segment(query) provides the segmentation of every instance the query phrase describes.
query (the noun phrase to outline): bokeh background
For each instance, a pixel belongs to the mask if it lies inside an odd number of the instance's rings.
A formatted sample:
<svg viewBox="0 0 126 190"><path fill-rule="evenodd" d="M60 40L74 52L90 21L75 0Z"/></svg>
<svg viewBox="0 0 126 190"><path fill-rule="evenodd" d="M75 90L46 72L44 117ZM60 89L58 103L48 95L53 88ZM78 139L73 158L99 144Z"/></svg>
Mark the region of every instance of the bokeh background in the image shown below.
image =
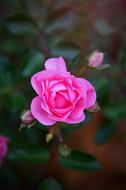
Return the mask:
<svg viewBox="0 0 126 190"><path fill-rule="evenodd" d="M4 135L9 137L12 144L23 143L44 144L46 131L34 126L30 129L24 128L19 133L18 129L20 125L20 113L25 109L29 109L31 100L35 95L30 84L30 79L33 73L42 69L44 60L49 57L63 56L67 62L67 66L72 73L89 79L96 87L98 99L101 109L100 111L92 115L91 119L86 126L71 133L67 141L70 146L80 150L88 152L94 155L100 162L103 168L98 172L93 173L73 171L64 168L57 163L47 164L43 165L27 164L15 161L10 161L6 158L0 170L0 190L7 190L11 189L16 190L33 190L38 189L40 183L45 177L47 172L52 168L52 177L58 181L65 190L71 189L72 190L80 189L91 190L126 190L126 1L124 0L57 0L1 0L0 3L0 134ZM105 52L105 63L110 64L111 67L103 71L90 71L84 72L83 69L87 56L96 49Z"/></svg>

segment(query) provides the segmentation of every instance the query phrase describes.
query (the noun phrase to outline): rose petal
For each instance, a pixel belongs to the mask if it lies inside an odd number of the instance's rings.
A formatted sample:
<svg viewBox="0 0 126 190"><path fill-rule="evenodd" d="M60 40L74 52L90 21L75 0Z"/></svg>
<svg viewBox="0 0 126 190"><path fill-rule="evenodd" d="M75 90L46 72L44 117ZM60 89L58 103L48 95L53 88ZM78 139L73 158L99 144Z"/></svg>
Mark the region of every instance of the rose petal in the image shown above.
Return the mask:
<svg viewBox="0 0 126 190"><path fill-rule="evenodd" d="M55 97L55 107L59 109L68 108L70 106L70 102L68 101L67 100L64 96L59 93L57 93Z"/></svg>
<svg viewBox="0 0 126 190"><path fill-rule="evenodd" d="M41 123L48 126L52 125L56 123L56 121L55 121L50 118L49 119L49 114L42 109L41 104L41 97L38 96L36 97L32 100L31 107L31 111L33 116Z"/></svg>
<svg viewBox="0 0 126 190"><path fill-rule="evenodd" d="M78 123L82 122L85 118L85 114L83 112L82 115L78 118L74 119L70 117L68 118L67 118L66 122L71 124L74 123Z"/></svg>
<svg viewBox="0 0 126 190"><path fill-rule="evenodd" d="M61 72L66 72L67 70L65 62L63 58L61 57L57 57L59 58L52 58L48 59L45 63L45 66L46 70L49 70Z"/></svg>
<svg viewBox="0 0 126 190"><path fill-rule="evenodd" d="M37 72L36 74L32 76L31 80L31 84L34 89L38 95L41 95L43 91L42 89L46 88L44 86L44 84L40 83L42 82L39 82L37 78L38 74Z"/></svg>
<svg viewBox="0 0 126 190"><path fill-rule="evenodd" d="M71 102L73 102L77 96L77 94L69 85L67 86L69 95Z"/></svg>
<svg viewBox="0 0 126 190"><path fill-rule="evenodd" d="M83 83L83 87L82 84L78 79L79 78L77 78L73 76L72 75L71 80L68 81L72 89L78 93L76 94L78 94L85 98L86 94L87 85Z"/></svg>
<svg viewBox="0 0 126 190"><path fill-rule="evenodd" d="M86 107L86 109L92 106L93 106L96 101L96 93L94 88L90 82L85 79L81 78L77 78L77 79L79 83L82 87L83 90L83 88L86 84L86 100L87 98L86 103L85 109Z"/></svg>
<svg viewBox="0 0 126 190"><path fill-rule="evenodd" d="M86 100L81 98L82 99L80 99L76 102L75 107L72 112L71 111L70 117L74 119L80 118L84 110L85 106L85 104Z"/></svg>
<svg viewBox="0 0 126 190"><path fill-rule="evenodd" d="M66 90L66 86L62 83L58 83L60 84L53 85L53 87L52 87L48 90L57 92L60 91L64 90L62 91Z"/></svg>
<svg viewBox="0 0 126 190"><path fill-rule="evenodd" d="M42 85L43 85L42 82L46 83L44 85L44 87L46 87L51 83L49 82L54 80L56 81L60 80L60 81L69 77L71 75L67 72L63 73L57 73L57 71L43 70L45 71L41 71L32 76L31 80L31 84L34 89L39 96L42 96L43 90L44 89ZM45 81L49 80L48 81L48 82Z"/></svg>

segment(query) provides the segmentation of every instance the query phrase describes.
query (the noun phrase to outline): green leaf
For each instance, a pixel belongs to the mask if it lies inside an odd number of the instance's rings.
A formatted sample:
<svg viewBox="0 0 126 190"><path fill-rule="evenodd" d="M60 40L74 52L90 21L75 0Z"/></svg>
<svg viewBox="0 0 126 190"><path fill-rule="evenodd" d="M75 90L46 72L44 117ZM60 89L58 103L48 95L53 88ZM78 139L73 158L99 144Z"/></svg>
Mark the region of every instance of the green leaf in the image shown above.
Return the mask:
<svg viewBox="0 0 126 190"><path fill-rule="evenodd" d="M109 122L106 121L104 125L96 130L96 131L94 139L94 143L98 145L100 145L106 143L115 133L117 129L115 123Z"/></svg>
<svg viewBox="0 0 126 190"><path fill-rule="evenodd" d="M2 74L2 73L7 71L7 68L9 64L9 59L6 57L2 55L0 55L0 74Z"/></svg>
<svg viewBox="0 0 126 190"><path fill-rule="evenodd" d="M104 108L105 115L109 118L112 119L117 120L121 118L124 118L126 115L126 104L124 103L125 104L120 103L122 104L111 104L113 103L110 104Z"/></svg>
<svg viewBox="0 0 126 190"><path fill-rule="evenodd" d="M47 126L43 125L38 122L36 122L34 126L35 127L36 127L43 130L48 130L49 128Z"/></svg>
<svg viewBox="0 0 126 190"><path fill-rule="evenodd" d="M48 161L50 156L49 151L48 149L39 145L35 145L31 144L33 145L20 145L15 148L11 150L10 151L9 156L8 154L8 159L13 160L20 161L24 161L30 163L42 163L40 164L44 163Z"/></svg>
<svg viewBox="0 0 126 190"><path fill-rule="evenodd" d="M44 55L40 52L39 52L32 50L31 51L27 53L24 57L24 60L23 58L21 65L22 63L22 75L26 77L31 76L35 73L41 70L42 68L43 63L44 59Z"/></svg>
<svg viewBox="0 0 126 190"><path fill-rule="evenodd" d="M61 165L67 168L75 170L88 171L96 171L100 169L100 165L96 159L91 155L90 155L87 153L75 150L72 150L70 156L67 157L59 156L59 161Z"/></svg>
<svg viewBox="0 0 126 190"><path fill-rule="evenodd" d="M92 81L95 86L97 92L97 96L98 98L97 99L99 103L99 105L103 106L103 104L106 105L107 99L109 94L110 88L110 84L111 86L110 82L111 81L106 78L101 78L100 80L98 79L93 79L93 81Z"/></svg>
<svg viewBox="0 0 126 190"><path fill-rule="evenodd" d="M68 66L68 70L72 70L72 69L76 68L76 67L80 62L80 55L78 55L72 60L71 61L71 62Z"/></svg>
<svg viewBox="0 0 126 190"><path fill-rule="evenodd" d="M33 19L27 15L17 14L12 16L11 16L5 20L5 26L7 27L8 31L12 33L12 34L19 35L33 35L37 34L36 27L36 25Z"/></svg>
<svg viewBox="0 0 126 190"><path fill-rule="evenodd" d="M57 181L53 179L45 179L40 185L38 190L62 190L61 185L60 187L59 183L57 183Z"/></svg>
<svg viewBox="0 0 126 190"><path fill-rule="evenodd" d="M71 42L60 42L57 46L52 48L52 52L53 56L61 56L65 58L70 59L70 60L75 58L76 56L80 54L80 50L79 48L75 43Z"/></svg>
<svg viewBox="0 0 126 190"><path fill-rule="evenodd" d="M60 19L64 17L65 16L70 13L71 10L70 7L69 7L63 6L65 7L61 7L54 10L48 15L46 19L46 23L49 25L54 22L55 22Z"/></svg>

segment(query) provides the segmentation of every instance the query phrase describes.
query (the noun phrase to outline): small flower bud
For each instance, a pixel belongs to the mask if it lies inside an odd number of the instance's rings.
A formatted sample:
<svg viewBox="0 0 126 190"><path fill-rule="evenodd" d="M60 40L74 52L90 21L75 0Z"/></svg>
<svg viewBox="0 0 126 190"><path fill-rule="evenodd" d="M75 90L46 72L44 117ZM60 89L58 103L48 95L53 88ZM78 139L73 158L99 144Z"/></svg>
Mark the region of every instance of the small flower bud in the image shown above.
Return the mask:
<svg viewBox="0 0 126 190"><path fill-rule="evenodd" d="M46 142L49 143L53 138L53 134L49 133L46 135Z"/></svg>
<svg viewBox="0 0 126 190"><path fill-rule="evenodd" d="M96 68L100 67L103 63L104 55L104 53L97 50L89 57L88 62L89 60L88 65L89 67Z"/></svg>
<svg viewBox="0 0 126 190"><path fill-rule="evenodd" d="M25 111L21 114L21 118L22 124L29 125L31 125L35 119L32 114L30 110L27 110Z"/></svg>
<svg viewBox="0 0 126 190"><path fill-rule="evenodd" d="M96 102L94 105L87 109L89 112L96 112L100 110L100 107L98 103Z"/></svg>
<svg viewBox="0 0 126 190"><path fill-rule="evenodd" d="M69 147L65 144L60 144L58 150L60 155L66 157L70 155L71 154L71 150L70 147Z"/></svg>

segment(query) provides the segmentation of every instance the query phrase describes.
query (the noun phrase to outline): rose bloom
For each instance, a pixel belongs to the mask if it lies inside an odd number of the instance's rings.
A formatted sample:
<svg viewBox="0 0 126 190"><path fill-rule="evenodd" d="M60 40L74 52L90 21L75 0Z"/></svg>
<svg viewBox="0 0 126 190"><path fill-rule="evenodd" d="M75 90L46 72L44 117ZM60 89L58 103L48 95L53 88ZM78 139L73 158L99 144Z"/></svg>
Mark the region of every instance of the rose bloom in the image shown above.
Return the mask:
<svg viewBox="0 0 126 190"><path fill-rule="evenodd" d="M104 53L97 50L93 52L91 56L90 56L88 60L89 62L88 61L88 66L96 68L99 67L103 64L104 54Z"/></svg>
<svg viewBox="0 0 126 190"><path fill-rule="evenodd" d="M67 70L65 62L63 58L61 57L57 57L59 58L52 58L48 59L45 63L45 70L39 72L32 76L31 81L32 86L38 95L32 100L31 106L31 110L32 114L35 118L37 120L41 123L48 126L53 125L57 122L63 122L72 124L73 123L78 123L82 122L85 118L84 110L89 108L95 104L96 98L96 93L94 88L90 82L88 80L81 78L76 77L70 74Z"/></svg>
<svg viewBox="0 0 126 190"><path fill-rule="evenodd" d="M9 139L7 137L0 135L0 165L2 165L3 160L6 155L8 151L8 145Z"/></svg>

